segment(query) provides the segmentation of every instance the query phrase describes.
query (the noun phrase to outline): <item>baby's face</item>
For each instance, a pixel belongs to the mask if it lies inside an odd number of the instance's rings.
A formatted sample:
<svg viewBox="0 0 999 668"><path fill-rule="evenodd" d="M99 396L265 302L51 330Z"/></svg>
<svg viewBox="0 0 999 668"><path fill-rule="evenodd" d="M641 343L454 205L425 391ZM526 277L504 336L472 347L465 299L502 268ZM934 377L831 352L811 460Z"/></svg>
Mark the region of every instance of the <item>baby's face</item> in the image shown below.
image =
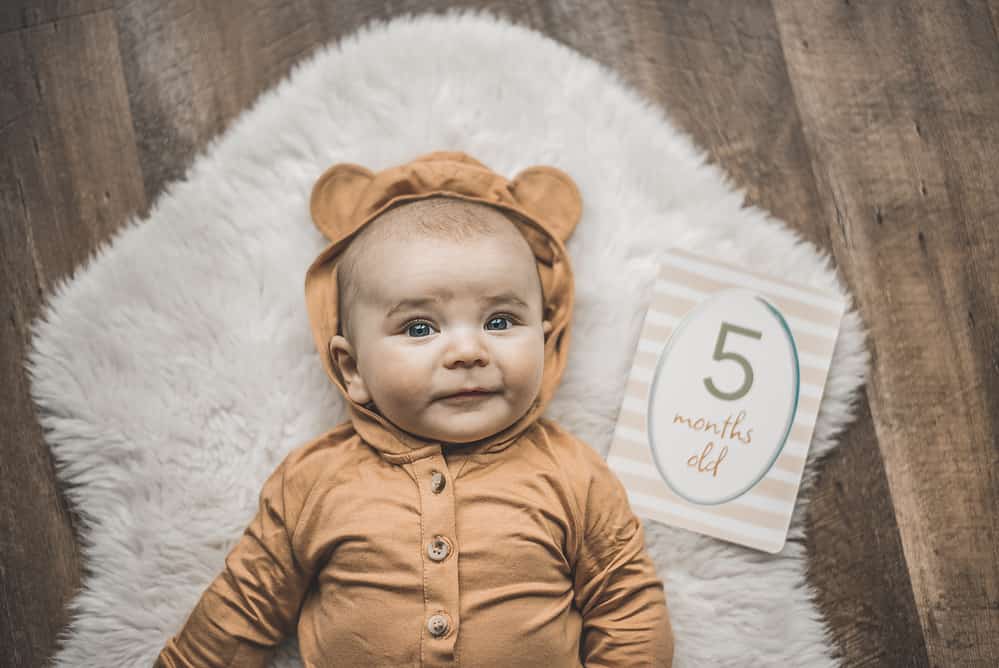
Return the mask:
<svg viewBox="0 0 999 668"><path fill-rule="evenodd" d="M529 409L541 386L544 361L544 337L552 325L542 319L542 296L534 256L512 224L507 235L482 237L460 242L426 238L384 241L371 251L369 266L378 268L363 277L363 286L350 314L356 342L336 336L330 344L340 359L351 399L363 405L372 400L383 416L405 431L444 443L462 443L486 438L515 422ZM483 388L485 393L454 398L454 394L470 388Z"/></svg>

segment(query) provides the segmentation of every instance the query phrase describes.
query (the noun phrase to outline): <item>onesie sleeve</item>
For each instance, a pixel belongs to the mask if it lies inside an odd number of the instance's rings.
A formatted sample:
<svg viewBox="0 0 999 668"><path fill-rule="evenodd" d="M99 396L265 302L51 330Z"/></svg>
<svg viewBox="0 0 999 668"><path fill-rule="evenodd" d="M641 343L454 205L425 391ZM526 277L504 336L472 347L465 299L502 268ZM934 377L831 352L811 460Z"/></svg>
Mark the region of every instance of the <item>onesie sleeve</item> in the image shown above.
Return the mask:
<svg viewBox="0 0 999 668"><path fill-rule="evenodd" d="M312 578L311 565L301 563L292 546L293 533L307 497L308 487L290 476L291 463L297 454L293 452L271 474L262 487L256 514L226 558L224 567L204 592L179 632L167 641L154 663L154 668L208 668L232 666L265 668L279 643L295 630L301 605Z"/></svg>
<svg viewBox="0 0 999 668"><path fill-rule="evenodd" d="M574 597L582 617L580 660L586 668L642 667L669 668L673 661L674 638L667 605L664 586L645 547L643 526L632 510L623 485L598 452L583 442L579 444L586 450L585 457L589 471L583 474L580 504L581 514L574 574Z"/></svg>

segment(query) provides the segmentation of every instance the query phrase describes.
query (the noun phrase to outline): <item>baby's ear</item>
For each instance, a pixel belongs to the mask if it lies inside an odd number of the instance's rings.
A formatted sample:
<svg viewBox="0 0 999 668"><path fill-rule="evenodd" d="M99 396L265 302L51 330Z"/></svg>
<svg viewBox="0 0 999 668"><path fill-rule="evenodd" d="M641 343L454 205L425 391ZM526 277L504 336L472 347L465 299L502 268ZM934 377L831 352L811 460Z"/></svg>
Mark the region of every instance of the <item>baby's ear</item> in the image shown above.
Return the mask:
<svg viewBox="0 0 999 668"><path fill-rule="evenodd" d="M577 186L572 178L562 170L549 166L540 165L527 168L518 173L511 182L509 188L520 205L546 225L551 233L564 242L570 237L581 216L582 210L582 199Z"/></svg>
<svg viewBox="0 0 999 668"><path fill-rule="evenodd" d="M364 382L357 368L355 351L347 339L339 335L331 337L328 346L328 351L334 368L339 368L347 386L347 392L350 399L362 405L366 404L372 400Z"/></svg>
<svg viewBox="0 0 999 668"><path fill-rule="evenodd" d="M314 184L310 199L310 211L314 223L330 241L337 241L353 231L351 215L355 210L363 191L374 177L374 173L363 166L351 163L338 163L327 169Z"/></svg>

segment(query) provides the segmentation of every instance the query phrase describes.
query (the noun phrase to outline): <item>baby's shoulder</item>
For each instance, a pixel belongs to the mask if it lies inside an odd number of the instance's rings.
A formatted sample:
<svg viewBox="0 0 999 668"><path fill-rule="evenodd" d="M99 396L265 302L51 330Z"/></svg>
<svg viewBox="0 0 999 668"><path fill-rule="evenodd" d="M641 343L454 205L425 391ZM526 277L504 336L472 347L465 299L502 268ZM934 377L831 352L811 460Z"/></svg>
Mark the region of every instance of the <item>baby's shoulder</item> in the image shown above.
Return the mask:
<svg viewBox="0 0 999 668"><path fill-rule="evenodd" d="M570 431L562 425L549 418L542 418L537 422L543 435L542 440L557 460L561 470L565 471L568 476L584 482L595 474L600 474L608 468L603 456L585 440Z"/></svg>
<svg viewBox="0 0 999 668"><path fill-rule="evenodd" d="M283 473L285 480L291 482L297 487L311 487L322 478L335 474L349 464L352 458L356 456L358 448L354 448L350 445L358 440L350 422L344 422L292 449L285 457L278 467Z"/></svg>
<svg viewBox="0 0 999 668"><path fill-rule="evenodd" d="M626 492L617 477L607 464L602 454L585 440L552 420L547 420L539 426L542 430L540 439L546 443L549 450L558 453L559 476L571 490L570 495L576 526L581 527L593 524L593 517L628 506Z"/></svg>

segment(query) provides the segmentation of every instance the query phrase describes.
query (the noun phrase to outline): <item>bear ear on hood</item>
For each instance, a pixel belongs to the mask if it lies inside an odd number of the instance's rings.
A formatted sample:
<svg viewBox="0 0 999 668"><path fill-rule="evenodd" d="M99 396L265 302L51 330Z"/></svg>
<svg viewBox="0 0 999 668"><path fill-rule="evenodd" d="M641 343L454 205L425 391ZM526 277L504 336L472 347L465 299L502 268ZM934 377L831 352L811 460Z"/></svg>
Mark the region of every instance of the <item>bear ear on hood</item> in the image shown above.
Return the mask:
<svg viewBox="0 0 999 668"><path fill-rule="evenodd" d="M332 241L340 240L352 231L351 226L355 222L353 215L362 193L374 177L374 173L363 166L351 163L338 163L327 169L319 178L313 187L310 199L310 211L314 223L325 236Z"/></svg>
<svg viewBox="0 0 999 668"><path fill-rule="evenodd" d="M551 166L537 165L525 169L518 173L510 183L509 189L519 204L535 218L544 222L549 231L563 242L567 241L580 219L582 210L582 200L581 195L574 181L564 172Z"/></svg>

